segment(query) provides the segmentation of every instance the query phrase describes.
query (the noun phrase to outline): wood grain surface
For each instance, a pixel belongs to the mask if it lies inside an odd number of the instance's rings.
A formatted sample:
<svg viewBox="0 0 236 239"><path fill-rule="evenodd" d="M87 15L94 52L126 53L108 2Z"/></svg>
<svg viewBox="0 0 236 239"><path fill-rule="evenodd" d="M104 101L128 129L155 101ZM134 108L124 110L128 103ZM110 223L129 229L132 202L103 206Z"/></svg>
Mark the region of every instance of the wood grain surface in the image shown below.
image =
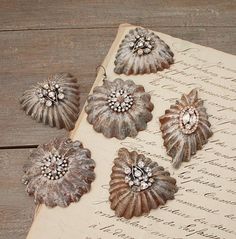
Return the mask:
<svg viewBox="0 0 236 239"><path fill-rule="evenodd" d="M64 71L69 72L77 77L80 85L81 99L81 108L84 103L95 78L95 72L96 66L100 65L107 53L115 37L118 25L125 22L144 26L170 35L233 54L236 54L236 1L210 0L150 0L146 1L142 0L119 1L103 0L80 1L76 0L59 0L55 1L49 0L0 0L0 7L0 110L0 239L25 238L30 227L34 209L33 200L27 197L24 191L24 187L21 183L22 166L27 160L30 148L36 147L40 143L47 142L50 138L67 134L66 130L59 130L35 122L20 109L19 99L24 90L39 81L43 80L51 74Z"/></svg>
<svg viewBox="0 0 236 239"><path fill-rule="evenodd" d="M0 177L0 239L12 239L25 238L30 226L32 222L34 210L35 206L34 206L32 198L28 197L26 194L24 185L21 182L21 178L23 174L22 170L22 166L27 160L29 149L13 149L9 150L5 149L6 150L0 150L0 166L1 170Z"/></svg>

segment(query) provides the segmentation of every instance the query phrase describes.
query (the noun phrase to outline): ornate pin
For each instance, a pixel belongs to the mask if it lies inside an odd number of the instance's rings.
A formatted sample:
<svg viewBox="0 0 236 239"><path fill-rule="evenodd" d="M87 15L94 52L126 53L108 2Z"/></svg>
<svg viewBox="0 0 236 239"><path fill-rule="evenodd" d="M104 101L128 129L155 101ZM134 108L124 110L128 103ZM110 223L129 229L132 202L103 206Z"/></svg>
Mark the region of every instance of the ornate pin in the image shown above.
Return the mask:
<svg viewBox="0 0 236 239"><path fill-rule="evenodd" d="M88 97L87 101L87 105L85 108L86 113L88 114L87 121L92 124L95 131L103 133L107 138L115 137L119 139L123 139L127 137L135 137L138 133L138 131L146 129L148 123L152 118L151 112L153 109L153 105L150 101L151 96L145 91L142 85L137 85L131 80L116 79L113 81L104 80L102 86L98 86L94 88L93 93Z"/></svg>
<svg viewBox="0 0 236 239"><path fill-rule="evenodd" d="M209 136L210 138L213 134L210 128L211 125L208 120L208 116L202 100L198 98L198 93L196 89L194 89L187 95L183 94L180 101L176 101L176 105L171 105L169 109L165 111L165 115L161 116L160 119L162 135L167 152L168 155L172 157L172 163L175 168L178 168L183 161L189 161L192 155L196 154L196 151L202 149L202 146L207 143Z"/></svg>
<svg viewBox="0 0 236 239"><path fill-rule="evenodd" d="M155 34L147 29L139 28L134 29L130 30L123 40L116 55L115 65L114 72L118 74L124 74L129 75L131 74L138 75L136 74L154 73L169 67L174 61L173 58L174 54L170 49L168 45Z"/></svg>
<svg viewBox="0 0 236 239"><path fill-rule="evenodd" d="M51 127L64 128L68 130L73 129L76 121L78 117L79 109L79 87L76 78L67 73L60 73L49 77L47 81L40 83L32 88L24 92L24 93L20 100L21 105L25 112L38 122L42 122L51 126Z"/></svg>
<svg viewBox="0 0 236 239"><path fill-rule="evenodd" d="M114 166L112 167L112 171L110 185L110 195L109 199L111 203L111 209L113 209L118 217L124 217L127 219L149 213L151 209L155 209L160 205L164 205L167 200L174 199L174 195L177 191L176 180L170 176L169 172L165 171L163 167L159 166L157 162L155 162L141 154L139 154L135 151L131 152L124 148L121 148L118 153L118 157L114 161Z"/></svg>
<svg viewBox="0 0 236 239"><path fill-rule="evenodd" d="M25 185L26 183L26 190L28 194L34 196L35 204L44 203L49 207L59 206L64 207L68 206L72 202L77 202L83 194L89 192L91 182L94 181L95 177L94 171L95 163L91 158L91 154L89 150L84 148L82 144L78 141L73 142L69 139L61 138L57 138L44 145L37 146L39 147L33 150L29 157L30 163L25 165L25 173L22 180Z"/></svg>

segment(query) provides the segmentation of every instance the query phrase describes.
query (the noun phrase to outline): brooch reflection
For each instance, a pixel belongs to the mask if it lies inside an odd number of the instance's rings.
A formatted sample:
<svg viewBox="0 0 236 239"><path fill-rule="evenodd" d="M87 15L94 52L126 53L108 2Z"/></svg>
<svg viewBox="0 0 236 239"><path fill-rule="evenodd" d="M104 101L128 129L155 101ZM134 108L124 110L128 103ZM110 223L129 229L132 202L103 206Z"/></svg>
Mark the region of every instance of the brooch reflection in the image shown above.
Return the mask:
<svg viewBox="0 0 236 239"><path fill-rule="evenodd" d="M153 109L153 105L150 101L151 96L145 92L144 87L140 85L136 85L132 80L123 80L118 78L113 81L104 80L102 86L95 87L92 94L88 96L87 103L85 110L87 114L87 121L92 124L95 131L103 133L103 135L109 138L114 137L119 139L123 139L127 137L135 137L139 131L146 129L148 123L152 118L151 112Z"/></svg>
<svg viewBox="0 0 236 239"><path fill-rule="evenodd" d="M178 190L175 179L171 177L169 172L165 171L163 167L159 166L157 162L155 162L141 154L139 154L135 151L131 152L124 148L121 148L118 153L118 157L114 161L114 166L112 167L112 171L109 191L110 195L109 199L111 203L111 209L113 209L118 217L122 217L129 219L135 216L137 217L149 213L151 209L155 209L160 205L164 205L167 200L174 199L174 195Z"/></svg>
<svg viewBox="0 0 236 239"><path fill-rule="evenodd" d="M25 185L26 183L26 190L29 195L34 196L35 202L36 204L43 203L49 207L59 206L66 207L72 202L78 202L81 196L89 191L91 183L95 178L94 170L95 166L95 162L91 158L91 154L89 150L84 148L82 144L78 141L73 142L69 139L63 138L57 138L46 144L44 144L33 150L29 157L30 163L25 165L25 173L22 180Z"/></svg>
<svg viewBox="0 0 236 239"><path fill-rule="evenodd" d="M210 128L212 126L208 120L208 116L206 112L206 109L203 105L203 100L199 99L197 90L193 89L188 95L183 94L180 101L176 101L176 105L171 105L170 108L165 111L165 115L161 116L160 119L162 135L167 152L168 155L172 157L172 163L175 168L178 168L183 161L190 161L191 155L195 155L197 150L202 149L202 146L207 143L209 136L210 138L213 134Z"/></svg>
<svg viewBox="0 0 236 239"><path fill-rule="evenodd" d="M128 75L133 74L135 75L140 74L151 73L155 73L166 68L169 68L170 64L174 63L173 54L168 45L155 34L148 30L141 27L130 30L121 43L116 56L114 72L118 74L124 74Z"/></svg>
<svg viewBox="0 0 236 239"><path fill-rule="evenodd" d="M52 127L56 127L60 129L65 128L69 130L73 129L76 121L78 117L79 109L79 87L76 78L67 73L60 73L49 77L47 81L40 83L32 88L33 89L26 90L20 100L21 105L23 109L29 115L38 122L42 122L51 126Z"/></svg>

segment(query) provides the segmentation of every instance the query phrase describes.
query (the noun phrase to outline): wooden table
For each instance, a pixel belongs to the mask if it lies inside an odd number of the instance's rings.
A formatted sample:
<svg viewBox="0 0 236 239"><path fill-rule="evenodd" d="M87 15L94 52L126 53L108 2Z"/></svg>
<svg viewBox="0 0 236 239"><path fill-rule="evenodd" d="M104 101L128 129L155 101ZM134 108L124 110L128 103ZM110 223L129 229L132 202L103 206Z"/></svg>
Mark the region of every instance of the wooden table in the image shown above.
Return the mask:
<svg viewBox="0 0 236 239"><path fill-rule="evenodd" d="M95 78L95 68L102 62L114 39L119 24L126 22L139 25L177 37L233 54L236 54L236 1L210 0L162 0L148 0L144 1L138 0L125 1L97 0L84 1L72 0L60 0L56 1L48 0L0 0L0 7L0 103L0 232L0 239L25 238L31 225L34 209L33 199L27 196L21 183L22 171L22 166L26 161L31 148L35 148L38 144L46 142L53 137L66 134L65 130L59 130L37 123L23 113L19 105L19 98L25 89L31 85L46 78L49 74L60 72L70 72L79 79L82 106Z"/></svg>

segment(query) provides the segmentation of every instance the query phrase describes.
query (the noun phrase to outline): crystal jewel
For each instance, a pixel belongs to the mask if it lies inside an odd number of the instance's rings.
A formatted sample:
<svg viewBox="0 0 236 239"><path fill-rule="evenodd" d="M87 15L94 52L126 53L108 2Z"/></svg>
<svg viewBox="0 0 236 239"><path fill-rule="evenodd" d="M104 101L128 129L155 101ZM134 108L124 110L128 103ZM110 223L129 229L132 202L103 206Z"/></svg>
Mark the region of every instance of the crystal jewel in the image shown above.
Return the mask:
<svg viewBox="0 0 236 239"><path fill-rule="evenodd" d="M131 188L135 191L141 191L146 189L150 187L154 181L152 177L151 167L145 167L145 163L143 161L139 161L138 163L130 168L127 167L124 169L125 175L126 173L125 182L128 183Z"/></svg>
<svg viewBox="0 0 236 239"><path fill-rule="evenodd" d="M183 109L180 113L180 127L181 129L184 134L190 134L194 132L197 128L198 124L199 114L197 110L193 107L191 106L187 106L187 107Z"/></svg>
<svg viewBox="0 0 236 239"><path fill-rule="evenodd" d="M47 84L41 85L39 84L37 91L36 89L36 94L38 97L41 103L44 104L48 107L50 107L54 104L58 103L58 101L63 99L64 97L63 89L62 89L60 85L53 81L54 82L50 82L50 80Z"/></svg>
<svg viewBox="0 0 236 239"><path fill-rule="evenodd" d="M133 52L138 54L139 56L143 55L148 54L151 52L155 45L155 40L151 37L148 35L145 36L144 34L138 34L133 38L132 38L129 44L130 49L131 48Z"/></svg>
<svg viewBox="0 0 236 239"><path fill-rule="evenodd" d="M126 90L121 89L119 90L113 91L108 97L107 102L108 100L108 104L113 111L120 113L122 113L129 110L132 107L133 103L134 100L132 95L127 92Z"/></svg>
<svg viewBox="0 0 236 239"><path fill-rule="evenodd" d="M44 159L43 164L41 167L41 174L51 180L56 180L62 177L68 170L68 161L67 159L60 156L61 155L54 154L50 154L49 156Z"/></svg>

